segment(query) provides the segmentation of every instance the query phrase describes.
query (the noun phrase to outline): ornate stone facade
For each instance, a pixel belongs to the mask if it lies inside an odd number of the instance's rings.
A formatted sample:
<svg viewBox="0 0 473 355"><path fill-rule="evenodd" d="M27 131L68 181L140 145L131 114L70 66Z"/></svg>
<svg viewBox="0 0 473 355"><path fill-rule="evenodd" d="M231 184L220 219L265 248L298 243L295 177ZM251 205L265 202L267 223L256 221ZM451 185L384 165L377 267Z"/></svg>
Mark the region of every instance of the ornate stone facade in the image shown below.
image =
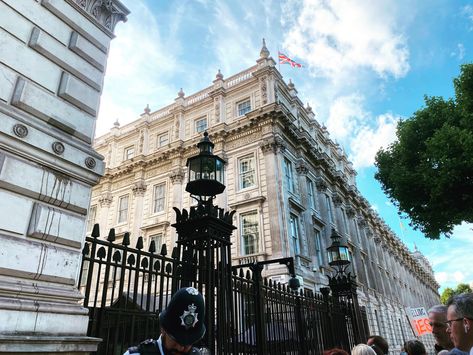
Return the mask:
<svg viewBox="0 0 473 355"><path fill-rule="evenodd" d="M95 222L100 222L103 234L113 226L120 232L135 230L147 240L159 237L170 246L176 240L174 229L166 227L176 219L172 207L187 208L194 203L185 189L187 176L183 175L187 158L197 153L196 143L201 139L203 130L207 130L215 146L215 153L226 160L226 190L216 201L219 206L227 206L236 211L233 222L238 228L233 235L232 257L234 263L246 263L250 261L293 256L296 262L297 275L302 279L304 288L316 290L327 284L328 265L325 250L330 244L331 229L336 228L348 242L354 262L352 268L358 278L361 303L367 307L371 332L385 335L394 349L413 335L406 321L404 306L430 306L439 302L438 287L431 269L423 266L381 219L357 190L355 180L356 173L341 148L330 139L326 130L315 118L310 106L304 107L293 84L285 84L265 46L255 66L226 79L219 72L212 85L187 98L181 89L175 103L146 115L125 126L113 128L112 132L96 139L95 144L97 151L107 157L105 173L101 183L93 189L92 204L97 211ZM277 266L265 270L266 276L278 281L287 282L286 268ZM142 198L133 196L135 176L144 176L147 188ZM140 132L149 137L141 155L128 154L139 150ZM104 196L109 196L110 207L101 207Z"/></svg>

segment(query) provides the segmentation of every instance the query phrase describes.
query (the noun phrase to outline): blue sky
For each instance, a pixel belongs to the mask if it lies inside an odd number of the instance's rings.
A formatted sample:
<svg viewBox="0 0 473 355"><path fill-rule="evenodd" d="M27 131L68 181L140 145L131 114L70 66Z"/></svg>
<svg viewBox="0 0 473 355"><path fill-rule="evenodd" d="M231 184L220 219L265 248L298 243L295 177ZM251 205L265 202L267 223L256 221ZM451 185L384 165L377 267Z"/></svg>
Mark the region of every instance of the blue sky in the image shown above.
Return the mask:
<svg viewBox="0 0 473 355"><path fill-rule="evenodd" d="M453 286L460 282L473 283L472 253L473 249L472 226L464 224L456 228L451 238L432 242L410 228L407 220L402 220L403 230L396 211L374 179L374 155L381 146L386 146L395 139L395 124L423 106L423 95L453 97L452 79L459 74L459 65L473 62L473 4L467 1L445 0L420 1L404 0L314 0L260 1L188 0L170 1L121 0L131 11L127 23L117 24L116 37L112 42L97 128L97 136L106 133L117 118L122 125L136 119L148 103L153 111L174 101L180 88L188 95L210 85L219 68L225 78L254 65L260 51L262 38L266 39L267 47L275 59L279 50L304 65L304 69L293 69L286 64L279 67L284 79L293 81L303 102L308 102L314 109L318 120L328 128L332 138L342 145L358 171L357 183L360 190L380 215L413 251L414 245L429 258L441 287Z"/></svg>

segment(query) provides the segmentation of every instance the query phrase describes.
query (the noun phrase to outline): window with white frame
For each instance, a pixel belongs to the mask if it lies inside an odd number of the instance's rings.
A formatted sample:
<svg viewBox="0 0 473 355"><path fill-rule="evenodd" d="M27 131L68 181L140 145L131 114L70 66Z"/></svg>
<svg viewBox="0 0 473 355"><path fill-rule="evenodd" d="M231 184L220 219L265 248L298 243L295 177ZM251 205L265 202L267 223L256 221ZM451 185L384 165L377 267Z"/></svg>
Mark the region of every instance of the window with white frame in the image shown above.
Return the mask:
<svg viewBox="0 0 473 355"><path fill-rule="evenodd" d="M297 216L291 213L290 218L290 234L293 249L295 254L300 254L299 235L300 237L299 225L299 221Z"/></svg>
<svg viewBox="0 0 473 355"><path fill-rule="evenodd" d="M124 149L124 158L122 159L126 160L130 159L134 157L134 146L129 146Z"/></svg>
<svg viewBox="0 0 473 355"><path fill-rule="evenodd" d="M160 148L168 144L169 140L169 137L167 132L162 134L161 134L157 136L157 147Z"/></svg>
<svg viewBox="0 0 473 355"><path fill-rule="evenodd" d="M95 223L96 219L97 207L98 206L94 205L90 207L89 212L87 218L87 232L91 232Z"/></svg>
<svg viewBox="0 0 473 355"><path fill-rule="evenodd" d="M130 196L126 195L119 198L118 213L118 223L123 223L127 221L128 215L128 203L129 197Z"/></svg>
<svg viewBox="0 0 473 355"><path fill-rule="evenodd" d="M307 185L309 205L310 207L311 208L315 210L317 209L316 199L314 182L309 178L307 178Z"/></svg>
<svg viewBox="0 0 473 355"><path fill-rule="evenodd" d="M284 158L284 171L286 183L287 188L289 192L294 193L295 191L295 185L294 178L293 169L291 161L286 158Z"/></svg>
<svg viewBox="0 0 473 355"><path fill-rule="evenodd" d="M255 186L256 184L255 156L252 154L238 159L239 179L239 189L243 189Z"/></svg>
<svg viewBox="0 0 473 355"><path fill-rule="evenodd" d="M331 202L331 198L327 195L325 195L325 199L327 215L328 219L330 224L333 224L333 214Z"/></svg>
<svg viewBox="0 0 473 355"><path fill-rule="evenodd" d="M242 255L249 255L253 254L258 253L259 249L259 229L258 216L257 211L252 211L240 215L240 223L241 245L241 251Z"/></svg>
<svg viewBox="0 0 473 355"><path fill-rule="evenodd" d="M200 118L196 120L195 121L195 132L198 133L204 132L207 128L207 118L205 117L201 118Z"/></svg>
<svg viewBox="0 0 473 355"><path fill-rule="evenodd" d="M250 99L247 99L238 103L237 104L237 114L238 116L242 116L251 111L251 104Z"/></svg>
<svg viewBox="0 0 473 355"><path fill-rule="evenodd" d="M165 183L160 183L162 184L155 185L153 191L153 213L156 213L164 211L165 203Z"/></svg>
<svg viewBox="0 0 473 355"><path fill-rule="evenodd" d="M315 245L315 249L317 260L319 266L323 264L323 256L321 238L321 233L318 229L314 230Z"/></svg>
<svg viewBox="0 0 473 355"><path fill-rule="evenodd" d="M156 233L158 234L151 235L149 239L150 245L154 240L156 253L160 253L161 251L162 246L163 242L163 234L161 233Z"/></svg>

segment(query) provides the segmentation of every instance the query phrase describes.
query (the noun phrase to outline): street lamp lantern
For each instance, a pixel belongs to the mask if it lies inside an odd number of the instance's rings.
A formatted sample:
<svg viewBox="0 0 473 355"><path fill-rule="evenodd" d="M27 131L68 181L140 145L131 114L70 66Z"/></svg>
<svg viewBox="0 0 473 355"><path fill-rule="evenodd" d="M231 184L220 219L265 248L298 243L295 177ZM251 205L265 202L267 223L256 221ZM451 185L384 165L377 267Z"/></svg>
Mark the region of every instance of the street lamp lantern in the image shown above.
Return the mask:
<svg viewBox="0 0 473 355"><path fill-rule="evenodd" d="M186 186L186 191L192 195L197 196L200 201L208 197L210 198L223 192L225 188L224 181L224 167L225 161L221 158L213 154L214 145L210 140L207 132L204 132L204 136L197 145L200 151L199 154L188 159L186 165L188 168L188 182Z"/></svg>
<svg viewBox="0 0 473 355"><path fill-rule="evenodd" d="M337 269L339 273L344 272L349 265L350 265L351 261L349 250L347 245L341 242L342 237L340 235L333 227L331 237L332 243L327 249L329 265L332 267Z"/></svg>

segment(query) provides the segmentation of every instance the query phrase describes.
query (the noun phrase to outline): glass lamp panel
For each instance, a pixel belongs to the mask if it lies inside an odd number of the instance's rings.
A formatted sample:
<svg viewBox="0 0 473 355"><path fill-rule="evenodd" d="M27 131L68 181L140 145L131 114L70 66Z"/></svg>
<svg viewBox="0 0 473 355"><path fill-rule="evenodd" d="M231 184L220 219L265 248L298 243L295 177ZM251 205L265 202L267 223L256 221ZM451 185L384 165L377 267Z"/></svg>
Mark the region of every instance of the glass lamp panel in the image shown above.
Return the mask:
<svg viewBox="0 0 473 355"><path fill-rule="evenodd" d="M201 174L200 167L200 159L194 159L190 161L189 168L189 181L192 181L200 179Z"/></svg>

